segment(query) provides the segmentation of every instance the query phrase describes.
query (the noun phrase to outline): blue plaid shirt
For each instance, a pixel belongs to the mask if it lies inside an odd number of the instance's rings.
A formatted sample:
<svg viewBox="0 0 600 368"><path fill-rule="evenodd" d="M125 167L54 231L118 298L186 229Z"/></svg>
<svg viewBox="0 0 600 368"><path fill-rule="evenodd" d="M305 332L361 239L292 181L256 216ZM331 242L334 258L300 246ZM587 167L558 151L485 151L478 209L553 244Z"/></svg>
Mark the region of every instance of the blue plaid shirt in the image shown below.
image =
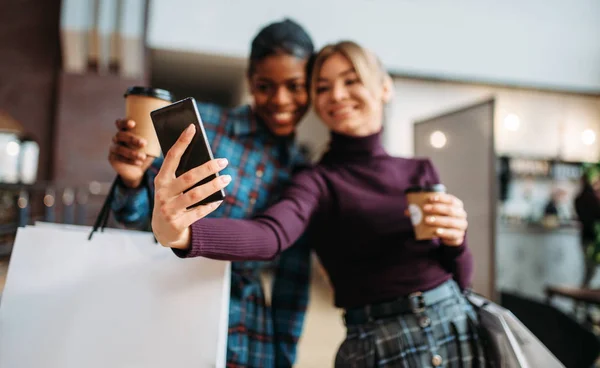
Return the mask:
<svg viewBox="0 0 600 368"><path fill-rule="evenodd" d="M295 360L297 343L301 333L308 301L310 277L310 251L308 246L300 242L285 252L273 263L250 261L232 263L232 272L227 355L227 367L291 367ZM277 199L278 195L288 181L294 168L305 161L291 138L284 138L273 136L265 125L257 121L249 106L227 109L215 105L198 103L198 108L215 158L228 158L229 166L221 173L231 175L233 181L226 189L226 200L209 217L247 218L266 208ZM112 207L116 219L128 227L149 229L149 208L147 187L143 186L135 190L122 187L117 187ZM271 307L266 304L259 275L261 270L270 264L275 267ZM157 157L148 173L152 182L164 159Z"/></svg>

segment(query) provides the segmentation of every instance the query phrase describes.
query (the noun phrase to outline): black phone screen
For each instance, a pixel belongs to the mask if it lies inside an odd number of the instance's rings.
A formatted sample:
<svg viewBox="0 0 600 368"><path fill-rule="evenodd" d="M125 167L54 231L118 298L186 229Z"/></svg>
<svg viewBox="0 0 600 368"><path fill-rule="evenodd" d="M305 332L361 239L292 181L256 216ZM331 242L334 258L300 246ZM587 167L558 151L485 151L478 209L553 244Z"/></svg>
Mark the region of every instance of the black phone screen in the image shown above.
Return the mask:
<svg viewBox="0 0 600 368"><path fill-rule="evenodd" d="M192 141L182 156L176 172L177 177L196 167L197 167L213 159L213 155L199 114L196 105L195 99L190 97L151 112L151 116L160 145L164 156L172 147L186 128L191 124L195 125L196 131ZM222 201L225 197L225 192L221 190L188 208L191 208L217 201ZM206 183L218 176L218 174L207 177L185 191L186 192L198 186Z"/></svg>

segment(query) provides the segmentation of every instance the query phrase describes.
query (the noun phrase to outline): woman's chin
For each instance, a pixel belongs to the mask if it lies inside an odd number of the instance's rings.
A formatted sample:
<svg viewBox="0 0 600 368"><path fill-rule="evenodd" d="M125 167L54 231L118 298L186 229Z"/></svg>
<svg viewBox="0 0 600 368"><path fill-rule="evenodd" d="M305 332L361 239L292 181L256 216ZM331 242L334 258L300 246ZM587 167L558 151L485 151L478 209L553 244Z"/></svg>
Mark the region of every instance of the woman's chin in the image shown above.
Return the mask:
<svg viewBox="0 0 600 368"><path fill-rule="evenodd" d="M269 129L274 135L279 136L288 136L294 133L295 129L295 123L283 124L276 122L270 122L266 125L268 125Z"/></svg>
<svg viewBox="0 0 600 368"><path fill-rule="evenodd" d="M351 121L344 120L342 121L332 122L328 122L328 127L333 131L340 134L352 136L357 135L357 133L360 129L360 125L355 122Z"/></svg>
<svg viewBox="0 0 600 368"><path fill-rule="evenodd" d="M350 136L354 136L355 134L355 129L350 128L352 127L344 126L336 126L338 127L334 127L330 128L332 131L338 134L343 135Z"/></svg>

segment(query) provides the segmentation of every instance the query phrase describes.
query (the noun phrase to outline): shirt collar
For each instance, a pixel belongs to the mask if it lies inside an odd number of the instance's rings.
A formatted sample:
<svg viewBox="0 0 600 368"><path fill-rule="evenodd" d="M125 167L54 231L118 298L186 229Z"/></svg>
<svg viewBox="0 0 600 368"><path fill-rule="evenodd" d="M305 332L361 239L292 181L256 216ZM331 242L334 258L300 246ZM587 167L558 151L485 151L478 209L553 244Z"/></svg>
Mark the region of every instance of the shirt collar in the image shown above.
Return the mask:
<svg viewBox="0 0 600 368"><path fill-rule="evenodd" d="M242 105L231 110L228 119L228 126L230 133L236 136L252 135L258 132L258 131L266 128L262 122L260 122L253 112L250 105Z"/></svg>
<svg viewBox="0 0 600 368"><path fill-rule="evenodd" d="M229 132L234 136L248 136L255 135L254 139L262 139L258 136L263 136L265 140L271 140L282 149L286 149L287 159L295 163L304 161L303 155L295 143L295 134L287 137L278 137L272 134L267 127L253 111L251 105L242 105L232 109L228 115L226 125Z"/></svg>

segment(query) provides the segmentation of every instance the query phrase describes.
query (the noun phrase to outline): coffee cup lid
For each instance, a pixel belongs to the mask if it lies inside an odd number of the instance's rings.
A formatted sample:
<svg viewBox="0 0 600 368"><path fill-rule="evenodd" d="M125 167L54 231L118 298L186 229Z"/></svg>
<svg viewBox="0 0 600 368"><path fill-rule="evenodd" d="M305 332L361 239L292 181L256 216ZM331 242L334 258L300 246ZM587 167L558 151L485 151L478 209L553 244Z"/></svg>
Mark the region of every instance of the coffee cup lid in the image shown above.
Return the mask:
<svg viewBox="0 0 600 368"><path fill-rule="evenodd" d="M173 103L174 98L173 94L166 90L157 88L149 87L138 86L134 86L127 89L124 95L124 97L131 95L145 96L152 97L168 101Z"/></svg>
<svg viewBox="0 0 600 368"><path fill-rule="evenodd" d="M426 192L446 192L446 187L442 184L433 184L431 185L422 185L412 186L408 188L405 190L405 194L411 193Z"/></svg>

